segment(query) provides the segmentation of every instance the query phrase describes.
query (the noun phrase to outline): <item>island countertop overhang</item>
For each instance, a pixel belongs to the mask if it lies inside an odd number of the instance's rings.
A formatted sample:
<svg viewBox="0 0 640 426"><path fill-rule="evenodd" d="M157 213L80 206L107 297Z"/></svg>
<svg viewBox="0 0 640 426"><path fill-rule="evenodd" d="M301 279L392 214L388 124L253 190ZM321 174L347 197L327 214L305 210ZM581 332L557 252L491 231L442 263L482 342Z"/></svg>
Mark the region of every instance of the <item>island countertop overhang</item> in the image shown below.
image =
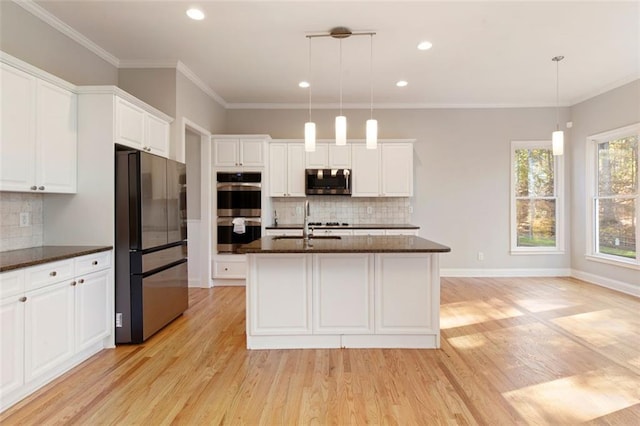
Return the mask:
<svg viewBox="0 0 640 426"><path fill-rule="evenodd" d="M300 237L291 237L267 236L240 247L238 252L248 254L299 253L446 253L451 251L450 247L416 236L392 235L394 236L346 236L327 238L311 238L308 242Z"/></svg>

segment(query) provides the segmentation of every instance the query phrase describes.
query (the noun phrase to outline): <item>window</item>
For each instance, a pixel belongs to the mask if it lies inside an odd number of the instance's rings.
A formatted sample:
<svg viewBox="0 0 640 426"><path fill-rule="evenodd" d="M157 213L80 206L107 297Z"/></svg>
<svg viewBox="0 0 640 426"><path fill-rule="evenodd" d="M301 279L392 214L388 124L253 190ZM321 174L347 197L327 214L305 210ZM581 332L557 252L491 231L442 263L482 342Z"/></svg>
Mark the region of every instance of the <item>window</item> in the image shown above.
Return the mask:
<svg viewBox="0 0 640 426"><path fill-rule="evenodd" d="M594 136L588 137L588 154L591 193L589 198L591 217L590 223L591 249L588 255L596 259L634 266L640 266L640 257L637 249L638 233L638 219L640 215L639 187L639 155L640 123Z"/></svg>
<svg viewBox="0 0 640 426"><path fill-rule="evenodd" d="M512 254L527 253L562 253L564 249L563 218L563 206L562 199L563 189L562 156L553 156L551 141L513 141L511 152L511 248Z"/></svg>

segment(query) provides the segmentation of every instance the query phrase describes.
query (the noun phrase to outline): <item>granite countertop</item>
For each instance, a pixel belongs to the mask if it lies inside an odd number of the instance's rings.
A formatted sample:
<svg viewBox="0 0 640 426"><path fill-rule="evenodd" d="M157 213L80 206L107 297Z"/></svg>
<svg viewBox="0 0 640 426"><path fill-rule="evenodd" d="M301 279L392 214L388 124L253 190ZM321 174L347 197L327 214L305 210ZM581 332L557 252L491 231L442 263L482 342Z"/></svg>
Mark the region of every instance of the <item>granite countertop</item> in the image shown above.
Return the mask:
<svg viewBox="0 0 640 426"><path fill-rule="evenodd" d="M314 228L321 229L346 229L350 230L357 229L419 229L419 226L414 225L410 224L350 224L346 226L314 226ZM274 229L302 229L304 224L279 224L277 225L266 226L265 229L273 230Z"/></svg>
<svg viewBox="0 0 640 426"><path fill-rule="evenodd" d="M316 237L310 239L307 244L301 237L292 237L267 236L240 247L238 252L251 254L260 253L443 253L452 251L449 247L415 236L344 236L337 238Z"/></svg>
<svg viewBox="0 0 640 426"><path fill-rule="evenodd" d="M114 247L111 246L43 246L38 247L2 252L0 254L0 272L12 270L71 258L100 252L110 250Z"/></svg>

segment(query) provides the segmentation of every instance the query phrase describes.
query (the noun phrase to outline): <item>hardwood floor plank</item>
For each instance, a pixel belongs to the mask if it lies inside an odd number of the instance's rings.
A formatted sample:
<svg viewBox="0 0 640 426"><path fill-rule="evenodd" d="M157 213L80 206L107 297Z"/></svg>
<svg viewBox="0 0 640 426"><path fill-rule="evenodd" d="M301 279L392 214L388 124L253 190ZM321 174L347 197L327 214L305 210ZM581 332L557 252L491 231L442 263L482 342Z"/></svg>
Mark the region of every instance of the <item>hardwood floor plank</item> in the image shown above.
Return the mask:
<svg viewBox="0 0 640 426"><path fill-rule="evenodd" d="M296 424L475 425L562 424L623 425L640 424L640 300L570 278L442 278L441 305L442 347L438 350L360 349L275 350L247 351L245 337L245 292L243 287L222 287L211 289L190 289L190 307L186 313L142 345L126 345L102 352L1 414L1 425L63 424L68 425L196 425L285 425Z"/></svg>

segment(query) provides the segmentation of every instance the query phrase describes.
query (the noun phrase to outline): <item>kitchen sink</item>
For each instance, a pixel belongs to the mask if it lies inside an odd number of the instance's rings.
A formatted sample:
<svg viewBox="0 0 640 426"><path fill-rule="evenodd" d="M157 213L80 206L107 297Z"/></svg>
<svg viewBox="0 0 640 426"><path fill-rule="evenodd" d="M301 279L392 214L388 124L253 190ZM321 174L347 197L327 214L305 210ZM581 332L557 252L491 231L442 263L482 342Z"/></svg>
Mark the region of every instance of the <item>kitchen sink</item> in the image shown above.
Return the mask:
<svg viewBox="0 0 640 426"><path fill-rule="evenodd" d="M337 240L341 239L341 236L325 235L320 235L316 236L309 236L309 240L328 239ZM301 236L275 236L274 235L273 240L288 239L298 240L302 240L304 238Z"/></svg>

